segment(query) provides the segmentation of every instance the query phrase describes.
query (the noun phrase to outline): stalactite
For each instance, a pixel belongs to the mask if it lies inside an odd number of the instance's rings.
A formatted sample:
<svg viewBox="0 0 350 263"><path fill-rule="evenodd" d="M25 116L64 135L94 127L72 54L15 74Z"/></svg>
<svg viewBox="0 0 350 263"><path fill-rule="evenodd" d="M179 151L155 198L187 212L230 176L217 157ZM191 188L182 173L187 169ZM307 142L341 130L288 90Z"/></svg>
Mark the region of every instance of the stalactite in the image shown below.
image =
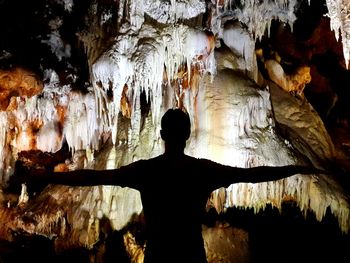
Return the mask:
<svg viewBox="0 0 350 263"><path fill-rule="evenodd" d="M226 25L223 31L223 40L225 44L229 47L236 56L242 57L245 63L243 65L239 65L240 68L250 76L253 80L257 82L258 78L258 72L257 59L255 53L255 41L251 37L247 31L243 28L242 24L234 23L236 24L232 24Z"/></svg>
<svg viewBox="0 0 350 263"><path fill-rule="evenodd" d="M349 17L350 13L350 5L349 1L343 0L326 0L328 11L328 15L330 18L330 28L334 31L336 39L339 41L341 35L341 39L343 47L343 53L346 65L346 68L348 68L350 57L350 36L349 38L350 30L350 21Z"/></svg>
<svg viewBox="0 0 350 263"><path fill-rule="evenodd" d="M159 0L154 1L150 0L144 0L144 9L145 13L157 21L161 23L168 24L175 23L180 20L190 19L196 17L205 12L205 2L197 0L179 1L172 0L167 2Z"/></svg>
<svg viewBox="0 0 350 263"><path fill-rule="evenodd" d="M339 226L343 233L348 233L350 224L349 216L350 208L344 199L336 184L332 184L327 176L321 175L314 176L296 175L295 176L274 182L269 182L257 184L232 184L226 191L226 200L222 200L217 191L213 193L211 203L216 205L217 211L224 211L230 207L253 208L255 212L265 209L266 205L270 204L276 208L281 209L284 200L290 199L295 201L305 215L308 211L312 211L315 215L318 221L322 221L329 207L338 220ZM221 199L223 202L216 201Z"/></svg>
<svg viewBox="0 0 350 263"><path fill-rule="evenodd" d="M96 104L95 102L94 95L91 93L84 95L80 93L75 93L71 92L70 95L63 132L68 144L72 151L86 149L98 150L99 148L100 138L103 131L103 127L100 123L99 119L97 116Z"/></svg>
<svg viewBox="0 0 350 263"><path fill-rule="evenodd" d="M232 16L237 19L248 27L248 31L254 39L260 39L265 34L267 29L269 35L270 28L272 20L279 20L282 22L288 24L292 28L296 18L294 11L297 4L297 0L292 0L286 1L282 0L274 1L269 0L267 1L245 0L237 1L240 3L235 3L230 0L225 0L223 4L219 4L222 2L217 0L218 9L222 12Z"/></svg>
<svg viewBox="0 0 350 263"><path fill-rule="evenodd" d="M138 36L128 35L123 35L117 39L117 41L110 50L105 53L92 67L94 88L99 96L97 100L100 104L98 108L103 110L103 104L108 105L108 124L112 129L114 143L115 143L117 131L117 119L120 109L120 102L124 85L128 85L131 105L132 125L132 129L137 129L135 135L139 133L140 114L137 114L139 107L135 107L138 103L141 91L144 91L147 99L150 99L152 116L154 122L160 118L161 111L162 97L163 73L165 67L168 81L175 79L180 68L185 64L188 67L188 75L193 64L195 63L200 67L203 75L207 71L215 71L214 57L212 51L214 47L212 38L203 32L191 29L184 25L167 27L160 31L146 25L141 28ZM112 103L109 103L106 93L110 87L113 87L113 94ZM100 111L101 115L105 114Z"/></svg>
<svg viewBox="0 0 350 263"><path fill-rule="evenodd" d="M271 106L270 87L257 85L258 73L254 42L269 31L272 19L277 19L291 26L296 19L294 12L297 0L263 1L248 0L234 1L216 1L215 10L211 10L210 33L202 28L192 28L180 22L198 17L207 11L205 1L139 1L125 0L119 2L119 10L115 13L104 10L94 19L90 29L97 30L81 37L87 50L91 76L91 85L85 93L73 91L71 85L61 85L57 72L46 69L44 78L46 82L42 94L26 98L18 96L10 99L11 112L0 111L0 122L6 124L0 127L0 169L2 182L6 182L13 169L10 164L15 152L37 149L46 152L57 152L65 139L72 153L71 163L65 162L62 169L74 170L88 167L94 169L113 169L137 160L150 158L162 152L163 146L159 135L161 115L166 109L177 106L187 110L192 120L192 134L188 142L186 153L199 158L207 158L224 164L241 167L252 167L262 165L281 165L303 163L291 142L280 137L275 128L275 113L283 111L290 126L309 131L307 145L325 159L332 155L333 148L320 119L314 116L312 121L306 120L311 107L306 100L296 107ZM56 238L56 246L62 248L81 246L92 248L98 239L101 219L108 218L113 230L120 230L129 222L134 214L140 215L142 208L139 192L116 186L77 187L49 186L37 198L35 203L27 202L24 189L21 199L22 211L15 207L0 207L0 215L11 222L0 230L1 235L7 236L6 230L17 230ZM237 184L213 192L211 202L218 211L224 211L229 207L255 208L255 212L265 208L268 203L280 209L284 200L295 200L302 212L313 211L320 222L329 208L336 218L342 231L348 233L350 226L350 207L337 183L322 175L306 176L297 175L284 180L258 184ZM348 61L349 48L346 43L346 6L327 1L333 30L340 31L344 42L344 58ZM118 15L116 31L110 46L95 39L107 33L99 31L101 26L107 26ZM69 55L59 41L60 46L56 53L59 61ZM147 114L142 112L141 94L145 96L150 109ZM73 0L58 1L70 12L73 7ZM233 56L239 66L225 63ZM97 1L93 1L90 12L98 10ZM224 51L219 49L221 39L228 48ZM153 25L146 20L144 14L156 20ZM226 23L227 19L237 19L239 23L232 24ZM305 156L313 158L313 153L306 152ZM300 113L295 120L295 108ZM120 119L128 123L120 126ZM120 135L122 129L126 130L126 135ZM111 135L111 144L107 140Z"/></svg>

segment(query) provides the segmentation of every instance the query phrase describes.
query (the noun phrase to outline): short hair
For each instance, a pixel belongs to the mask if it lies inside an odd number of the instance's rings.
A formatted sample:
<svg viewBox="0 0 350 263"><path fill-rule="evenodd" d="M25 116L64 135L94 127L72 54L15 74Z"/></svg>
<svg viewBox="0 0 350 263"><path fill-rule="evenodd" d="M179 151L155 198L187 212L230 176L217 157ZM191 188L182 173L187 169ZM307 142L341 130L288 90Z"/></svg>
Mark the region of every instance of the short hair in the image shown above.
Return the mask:
<svg viewBox="0 0 350 263"><path fill-rule="evenodd" d="M185 141L189 138L191 130L191 124L189 114L178 108L175 109L170 109L166 111L161 120L162 137L165 141L169 140L170 141Z"/></svg>

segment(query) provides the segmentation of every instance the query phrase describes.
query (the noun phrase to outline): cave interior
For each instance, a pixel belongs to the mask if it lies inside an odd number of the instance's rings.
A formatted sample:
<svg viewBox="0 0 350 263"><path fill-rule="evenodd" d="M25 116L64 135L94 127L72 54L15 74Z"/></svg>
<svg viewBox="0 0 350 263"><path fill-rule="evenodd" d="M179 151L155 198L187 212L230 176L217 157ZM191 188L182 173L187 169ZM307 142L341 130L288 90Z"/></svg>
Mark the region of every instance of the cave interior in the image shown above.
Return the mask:
<svg viewBox="0 0 350 263"><path fill-rule="evenodd" d="M145 242L142 231L142 205L136 192L118 187L103 187L79 188L49 185L33 189L11 183L11 178L30 169L45 169L51 171L66 171L84 168L113 169L139 159L157 156L163 148L159 135L159 118L168 107L182 108L189 112L194 127L186 149L188 154L235 166L250 167L261 165L305 164L334 171L334 176L315 176L305 179L298 177L285 181L252 186L240 185L218 190L210 196L203 231L209 262L349 262L350 232L350 206L349 202L350 178L350 72L348 68L349 22L350 4L345 0L332 1L306 0L253 1L185 0L181 1L113 0L40 0L36 1L0 0L0 104L1 116L0 141L3 147L0 151L0 262L22 262L29 259L38 262L141 262Z"/></svg>

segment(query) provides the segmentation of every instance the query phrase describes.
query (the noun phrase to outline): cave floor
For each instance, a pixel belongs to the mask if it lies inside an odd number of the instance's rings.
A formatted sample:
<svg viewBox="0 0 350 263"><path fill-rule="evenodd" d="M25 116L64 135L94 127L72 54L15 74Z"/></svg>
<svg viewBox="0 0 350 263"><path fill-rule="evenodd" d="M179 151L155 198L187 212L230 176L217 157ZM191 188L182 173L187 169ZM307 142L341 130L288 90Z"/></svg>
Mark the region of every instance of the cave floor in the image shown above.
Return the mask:
<svg viewBox="0 0 350 263"><path fill-rule="evenodd" d="M249 256L234 263L256 263L260 262L279 263L312 262L350 262L350 234L344 234L340 232L336 220L329 211L322 222L317 221L312 213L308 213L305 218L294 204L285 204L281 212L269 206L265 210L255 214L253 210L231 209L224 214L218 215L213 212L206 223L209 228L216 221L224 221L234 227L243 229L249 233ZM98 245L90 251L81 248L69 250L59 253L55 252L53 241L41 236L19 236L15 242L0 241L0 263L11 263L27 261L34 262L88 262L130 262L123 248L121 234L115 233L103 242L104 246ZM237 249L241 245L233 243L232 248Z"/></svg>

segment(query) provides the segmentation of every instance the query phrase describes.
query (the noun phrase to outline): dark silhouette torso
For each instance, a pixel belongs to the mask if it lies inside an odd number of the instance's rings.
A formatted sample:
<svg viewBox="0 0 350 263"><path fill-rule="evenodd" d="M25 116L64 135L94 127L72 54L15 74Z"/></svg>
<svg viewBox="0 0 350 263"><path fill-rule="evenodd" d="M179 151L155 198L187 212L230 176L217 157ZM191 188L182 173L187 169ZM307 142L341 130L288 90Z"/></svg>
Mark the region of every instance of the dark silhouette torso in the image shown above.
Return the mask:
<svg viewBox="0 0 350 263"><path fill-rule="evenodd" d="M135 176L128 185L140 191L143 206L143 210L146 223L146 234L147 238L145 262L207 262L205 252L204 245L201 233L202 221L207 201L210 194L217 186L209 182L211 177L206 170L207 164L213 165L214 163L207 160L198 159L184 155L175 157L165 155L161 155L157 157L146 161L140 161L132 164L126 167L134 169Z"/></svg>

